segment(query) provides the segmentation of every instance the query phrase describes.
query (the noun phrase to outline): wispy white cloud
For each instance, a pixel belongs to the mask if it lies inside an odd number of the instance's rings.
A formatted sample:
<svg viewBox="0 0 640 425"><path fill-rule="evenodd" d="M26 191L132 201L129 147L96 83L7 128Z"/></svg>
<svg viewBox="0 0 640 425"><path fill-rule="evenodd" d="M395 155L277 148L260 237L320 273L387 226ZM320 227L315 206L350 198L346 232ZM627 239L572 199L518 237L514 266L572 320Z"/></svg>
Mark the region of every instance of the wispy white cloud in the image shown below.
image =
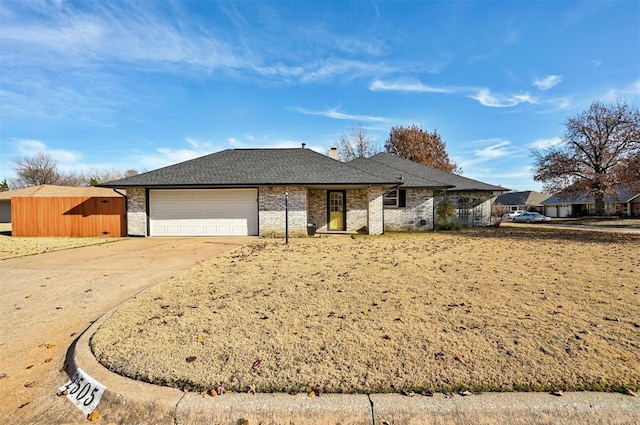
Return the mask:
<svg viewBox="0 0 640 425"><path fill-rule="evenodd" d="M461 94L477 101L483 106L492 107L512 107L522 103L538 103L537 99L526 92L515 94L499 94L493 93L490 89L485 87L461 86L434 86L426 85L419 81L415 80L401 80L387 81L376 79L369 85L369 90L374 91L394 91L420 93Z"/></svg>
<svg viewBox="0 0 640 425"><path fill-rule="evenodd" d="M640 79L638 79L633 82L624 86L615 88L611 88L604 93L601 97L601 100L613 103L625 98L634 97L640 97Z"/></svg>
<svg viewBox="0 0 640 425"><path fill-rule="evenodd" d="M385 81L377 79L369 85L369 90L374 91L398 91L403 92L426 93L455 93L461 91L461 89L453 87L439 87L426 85L417 80L403 79L405 80Z"/></svg>
<svg viewBox="0 0 640 425"><path fill-rule="evenodd" d="M355 121L362 122L386 122L390 121L387 117L368 115L348 114L343 112L340 112L337 108L333 108L325 110L317 111L308 110L304 108L290 108L294 111L304 115L321 116L334 119Z"/></svg>
<svg viewBox="0 0 640 425"><path fill-rule="evenodd" d="M602 65L602 61L598 59L593 59L588 61L594 68L597 68L601 66Z"/></svg>
<svg viewBox="0 0 640 425"><path fill-rule="evenodd" d="M346 37L338 37L334 40L335 48L340 51L350 54L365 54L368 56L382 56L390 50L383 41L374 38L372 39L364 39L352 37Z"/></svg>
<svg viewBox="0 0 640 425"><path fill-rule="evenodd" d="M33 156L39 153L45 153L50 155L60 164L62 168L67 168L71 167L76 163L83 158L83 154L77 151L61 149L53 149L49 147L42 141L33 139L21 139L15 138L11 140L12 144L20 156Z"/></svg>
<svg viewBox="0 0 640 425"><path fill-rule="evenodd" d="M541 78L534 78L533 83L538 89L545 91L550 89L561 82L563 78L561 75L548 75Z"/></svg>
<svg viewBox="0 0 640 425"><path fill-rule="evenodd" d="M512 107L522 103L530 103L532 104L537 103L537 99L531 96L527 93L514 94L510 95L505 95L492 93L490 89L486 88L479 88L477 89L469 89L475 92L468 95L468 97L477 100L481 105L489 107L496 107L500 108L507 107Z"/></svg>
<svg viewBox="0 0 640 425"><path fill-rule="evenodd" d="M200 140L192 137L186 137L184 141L186 146L177 148L167 147L157 147L151 152L139 152L134 155L135 160L133 168L140 169L154 169L193 159L205 155L221 150L221 146L213 142Z"/></svg>
<svg viewBox="0 0 640 425"><path fill-rule="evenodd" d="M498 140L489 140L492 144L481 149L473 150L473 157L477 160L481 161L490 160L510 155L512 153L509 147L511 146L511 142L509 141L497 139Z"/></svg>
<svg viewBox="0 0 640 425"><path fill-rule="evenodd" d="M530 147L538 149L547 149L556 146L560 145L562 142L562 138L558 137L551 137L553 138L538 139L534 140L530 145Z"/></svg>
<svg viewBox="0 0 640 425"><path fill-rule="evenodd" d="M499 138L492 138L472 141L464 144L472 148L457 156L460 158L455 158L456 161L466 173L469 170L477 170L479 164L489 164L504 160L515 156L520 155L520 149L512 145L511 141Z"/></svg>
<svg viewBox="0 0 640 425"><path fill-rule="evenodd" d="M306 83L320 81L325 81L338 75L351 79L376 74L391 72L394 68L390 67L383 63L377 63L365 61L337 58L330 58L321 62L305 67L304 71L300 76L301 81Z"/></svg>

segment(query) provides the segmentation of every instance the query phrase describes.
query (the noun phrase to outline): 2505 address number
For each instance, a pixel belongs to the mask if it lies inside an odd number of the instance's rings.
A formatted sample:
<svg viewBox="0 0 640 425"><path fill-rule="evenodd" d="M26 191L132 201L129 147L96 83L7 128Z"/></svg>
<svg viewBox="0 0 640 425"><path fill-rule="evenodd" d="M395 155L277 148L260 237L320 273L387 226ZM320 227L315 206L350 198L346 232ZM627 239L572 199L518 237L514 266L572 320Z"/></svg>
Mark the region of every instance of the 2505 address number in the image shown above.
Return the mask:
<svg viewBox="0 0 640 425"><path fill-rule="evenodd" d="M91 413L97 406L106 387L86 374L82 369L78 369L74 374L69 382L59 389L66 393L67 398L86 414Z"/></svg>

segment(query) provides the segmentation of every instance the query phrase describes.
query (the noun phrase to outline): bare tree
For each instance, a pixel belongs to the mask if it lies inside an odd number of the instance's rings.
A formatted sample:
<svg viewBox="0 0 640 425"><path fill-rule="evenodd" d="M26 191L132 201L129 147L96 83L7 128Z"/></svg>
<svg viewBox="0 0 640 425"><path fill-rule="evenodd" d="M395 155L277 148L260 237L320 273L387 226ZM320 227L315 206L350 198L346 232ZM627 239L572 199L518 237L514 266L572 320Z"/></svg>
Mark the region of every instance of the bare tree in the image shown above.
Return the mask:
<svg viewBox="0 0 640 425"><path fill-rule="evenodd" d="M111 169L94 169L87 172L83 171L63 172L58 169L56 160L49 154L45 153L39 153L31 157L23 157L14 160L12 165L18 177L9 183L14 189L45 184L82 187L95 185L105 182L133 176L138 174L138 170L130 169L124 172Z"/></svg>
<svg viewBox="0 0 640 425"><path fill-rule="evenodd" d="M385 146L387 152L393 154L397 155L409 160L452 173L461 174L462 170L453 162L449 158L446 149L446 145L435 129L432 133L426 132L415 124L406 128L401 126L393 127Z"/></svg>
<svg viewBox="0 0 640 425"><path fill-rule="evenodd" d="M341 161L346 162L361 157L369 157L374 155L380 151L380 149L369 135L366 129L362 124L358 124L358 125L351 127L349 133L344 133L340 138L338 147L340 159Z"/></svg>
<svg viewBox="0 0 640 425"><path fill-rule="evenodd" d="M604 214L604 199L607 194L613 193L620 184L636 183L639 175L640 143L640 113L638 109L621 102L609 105L594 101L588 110L569 118L565 124L566 128L561 144L544 150L536 149L531 151L534 158L534 180L543 182L545 191L567 197L587 193L595 199L596 214Z"/></svg>
<svg viewBox="0 0 640 425"><path fill-rule="evenodd" d="M61 180L61 175L57 168L57 162L50 154L44 153L39 153L31 157L24 157L18 158L13 161L12 166L16 172L17 178L12 183L12 187L17 188L47 184L59 184Z"/></svg>

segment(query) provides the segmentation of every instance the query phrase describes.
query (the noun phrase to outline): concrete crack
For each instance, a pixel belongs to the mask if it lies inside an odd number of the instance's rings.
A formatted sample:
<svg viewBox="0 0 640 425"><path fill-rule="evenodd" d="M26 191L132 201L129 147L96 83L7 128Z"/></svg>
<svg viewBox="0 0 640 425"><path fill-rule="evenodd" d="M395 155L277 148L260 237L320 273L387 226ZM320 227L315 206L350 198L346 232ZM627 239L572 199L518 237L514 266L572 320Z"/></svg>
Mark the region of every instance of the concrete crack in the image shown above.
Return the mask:
<svg viewBox="0 0 640 425"><path fill-rule="evenodd" d="M184 391L182 395L176 404L174 413L173 417L174 421L174 425L179 425L178 418L178 412L179 406L181 403L186 394Z"/></svg>
<svg viewBox="0 0 640 425"><path fill-rule="evenodd" d="M371 408L371 412L372 424L375 425L375 420L374 405L373 401L370 396L370 394L367 394L367 396L369 400Z"/></svg>

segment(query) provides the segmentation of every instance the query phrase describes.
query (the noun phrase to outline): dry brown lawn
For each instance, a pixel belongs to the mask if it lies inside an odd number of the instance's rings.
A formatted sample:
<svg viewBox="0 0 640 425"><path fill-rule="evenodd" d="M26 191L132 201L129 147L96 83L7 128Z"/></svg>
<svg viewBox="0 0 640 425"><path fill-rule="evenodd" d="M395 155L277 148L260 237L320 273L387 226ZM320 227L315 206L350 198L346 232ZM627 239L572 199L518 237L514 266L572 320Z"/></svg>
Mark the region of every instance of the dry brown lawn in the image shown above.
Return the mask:
<svg viewBox="0 0 640 425"><path fill-rule="evenodd" d="M514 227L449 233L399 234L376 237L333 237L292 239L287 247L282 240L259 240L151 289L116 312L94 335L91 346L99 361L114 372L149 382L201 391L223 386L234 391L299 392L321 389L327 392L411 392L468 390L477 391L534 391L563 390L637 391L640 386L640 235L561 230L538 227Z"/></svg>
<svg viewBox="0 0 640 425"><path fill-rule="evenodd" d="M124 238L86 237L9 237L10 225L3 224L0 228L0 260L39 254L49 252L92 245L118 241Z"/></svg>

